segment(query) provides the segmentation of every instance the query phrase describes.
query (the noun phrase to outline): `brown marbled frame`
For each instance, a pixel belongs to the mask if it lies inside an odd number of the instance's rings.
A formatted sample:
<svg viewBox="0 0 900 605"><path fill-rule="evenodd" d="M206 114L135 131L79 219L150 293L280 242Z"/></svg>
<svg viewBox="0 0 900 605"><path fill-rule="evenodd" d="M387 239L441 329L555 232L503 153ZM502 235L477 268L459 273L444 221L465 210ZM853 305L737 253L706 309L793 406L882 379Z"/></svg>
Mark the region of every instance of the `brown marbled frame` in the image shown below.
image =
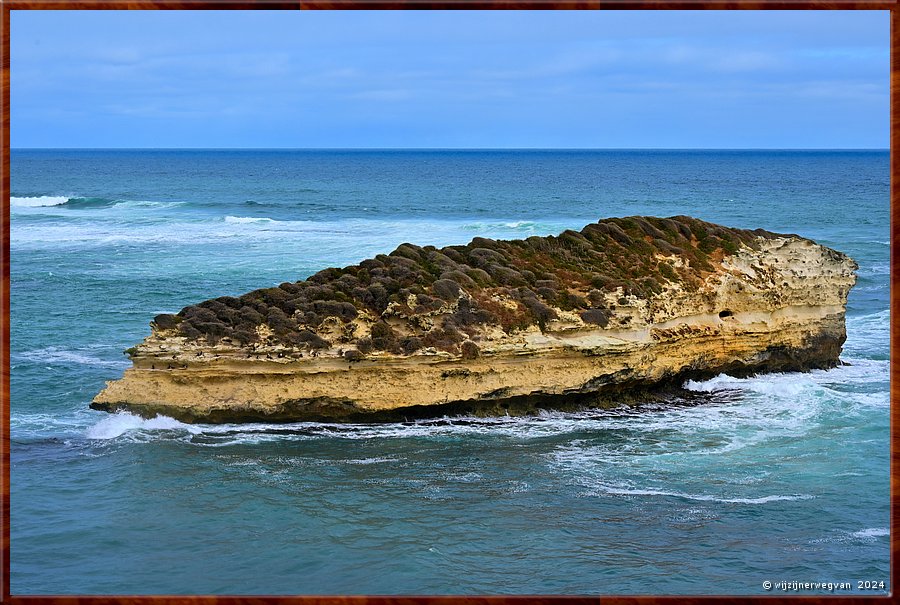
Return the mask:
<svg viewBox="0 0 900 605"><path fill-rule="evenodd" d="M469 603L473 605L517 605L528 602L537 605L584 605L601 603L613 605L667 605L677 603L700 605L735 602L762 605L782 600L807 604L879 604L897 602L892 596L766 596L744 597L722 596L614 596L610 597L542 596L265 596L252 597L218 596L10 596L10 358L10 214L9 209L10 169L10 10L31 10L92 9L97 10L260 9L290 10L309 9L538 9L634 10L643 9L668 10L890 10L890 75L891 273L890 456L891 531L890 536L891 584L897 579L900 543L895 532L900 494L900 407L896 404L900 393L900 365L894 362L895 351L900 350L900 327L894 322L900 298L898 276L900 260L893 242L900 242L900 157L896 152L900 143L900 0L465 0L313 0L289 2L282 0L0 0L2 15L0 61L2 160L0 164L0 206L2 210L0 236L0 521L0 600L21 604L100 605L119 603L126 605L238 605L273 605L284 603L307 605L447 605L454 603Z"/></svg>

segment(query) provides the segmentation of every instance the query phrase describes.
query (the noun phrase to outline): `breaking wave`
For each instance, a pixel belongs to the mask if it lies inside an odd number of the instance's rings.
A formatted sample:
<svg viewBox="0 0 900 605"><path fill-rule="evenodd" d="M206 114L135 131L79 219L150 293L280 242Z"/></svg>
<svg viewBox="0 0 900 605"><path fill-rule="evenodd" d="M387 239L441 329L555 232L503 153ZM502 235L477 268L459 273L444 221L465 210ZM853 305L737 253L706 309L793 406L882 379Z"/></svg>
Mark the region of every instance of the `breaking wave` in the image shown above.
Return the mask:
<svg viewBox="0 0 900 605"><path fill-rule="evenodd" d="M185 202L163 202L147 200L127 200L99 197L37 196L39 197L10 197L10 208L24 210L30 208L63 208L71 210L89 210L110 208L118 206L145 208L166 208L183 205Z"/></svg>
<svg viewBox="0 0 900 605"><path fill-rule="evenodd" d="M886 536L890 536L890 532L888 528L867 528L850 534L855 537L862 538L874 538Z"/></svg>
<svg viewBox="0 0 900 605"><path fill-rule="evenodd" d="M815 496L804 494L780 495L771 495L752 498L727 497L704 494L693 494L674 491L633 488L617 486L599 486L595 490L582 494L588 496L620 495L625 496L654 496L669 497L689 500L738 504L765 504L770 502L808 500Z"/></svg>
<svg viewBox="0 0 900 605"><path fill-rule="evenodd" d="M120 361L107 360L96 357L85 350L69 350L58 347L52 346L15 354L12 358L25 360L41 364L62 365L74 364L101 367L118 368L127 368L131 364L124 358Z"/></svg>
<svg viewBox="0 0 900 605"><path fill-rule="evenodd" d="M266 223L271 223L278 222L270 218L262 217L248 217L230 216L226 216L224 220L226 223L241 224Z"/></svg>
<svg viewBox="0 0 900 605"><path fill-rule="evenodd" d="M57 206L65 204L69 201L69 197L55 196L40 196L36 197L10 197L10 207L40 207Z"/></svg>
<svg viewBox="0 0 900 605"><path fill-rule="evenodd" d="M89 439L104 440L117 438L129 431L140 430L178 430L190 433L199 431L200 429L165 416L160 416L150 419L145 419L127 412L119 412L108 416L89 428L85 434Z"/></svg>

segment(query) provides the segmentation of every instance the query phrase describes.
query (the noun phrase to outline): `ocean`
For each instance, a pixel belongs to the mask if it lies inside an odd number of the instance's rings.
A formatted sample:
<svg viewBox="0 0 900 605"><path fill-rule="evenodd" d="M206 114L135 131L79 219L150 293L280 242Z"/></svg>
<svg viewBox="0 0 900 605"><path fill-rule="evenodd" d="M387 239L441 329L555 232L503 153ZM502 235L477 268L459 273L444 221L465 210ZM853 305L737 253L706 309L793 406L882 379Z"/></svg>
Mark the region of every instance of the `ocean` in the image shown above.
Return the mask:
<svg viewBox="0 0 900 605"><path fill-rule="evenodd" d="M889 589L889 165L888 151L242 150L13 150L11 154L11 588L13 594L816 594L885 594ZM406 243L460 245L477 236L508 239L553 234L611 216L682 214L730 226L799 234L852 255L861 268L847 308L846 365L832 370L688 382L689 396L627 409L488 419L457 417L391 424L188 425L163 417L150 420L89 410L91 397L130 365L122 351L148 336L150 318L203 300L302 279L325 267L351 264ZM796 588L804 582L847 583L850 588Z"/></svg>

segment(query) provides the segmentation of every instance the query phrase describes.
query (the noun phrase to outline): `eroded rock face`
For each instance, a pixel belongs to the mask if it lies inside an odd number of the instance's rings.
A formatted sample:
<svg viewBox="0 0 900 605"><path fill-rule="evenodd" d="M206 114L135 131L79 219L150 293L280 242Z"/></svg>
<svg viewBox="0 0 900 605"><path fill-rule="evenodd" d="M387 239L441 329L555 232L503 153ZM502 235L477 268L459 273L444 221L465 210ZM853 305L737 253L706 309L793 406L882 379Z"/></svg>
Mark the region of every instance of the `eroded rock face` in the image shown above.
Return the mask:
<svg viewBox="0 0 900 605"><path fill-rule="evenodd" d="M834 367L846 338L844 312L856 265L848 256L797 236L731 229L685 217L667 219L634 217L608 220L553 237L504 242L476 238L471 244L440 249L403 244L394 252L344 269L327 269L305 281L206 302L154 319L152 334L129 352L135 366L97 395L90 407L110 411L127 409L145 416L163 414L188 422L295 421L379 421L448 414L526 414L540 407L561 409L615 404L638 392L725 372L738 374Z"/></svg>

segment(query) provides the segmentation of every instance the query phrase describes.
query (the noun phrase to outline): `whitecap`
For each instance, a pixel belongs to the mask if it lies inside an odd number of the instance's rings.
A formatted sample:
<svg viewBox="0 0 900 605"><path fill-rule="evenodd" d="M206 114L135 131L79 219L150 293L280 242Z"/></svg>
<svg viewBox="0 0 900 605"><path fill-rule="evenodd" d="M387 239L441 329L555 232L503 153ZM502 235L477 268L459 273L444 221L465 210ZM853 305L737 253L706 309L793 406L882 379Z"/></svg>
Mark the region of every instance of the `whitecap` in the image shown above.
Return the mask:
<svg viewBox="0 0 900 605"><path fill-rule="evenodd" d="M558 233L563 230L565 226L526 220L517 220L519 221L487 222L464 223L460 228L466 231L476 231L491 234L502 235L509 230L531 234L536 233L545 233L549 234Z"/></svg>
<svg viewBox="0 0 900 605"><path fill-rule="evenodd" d="M58 412L50 413L32 413L13 411L10 416L10 431L13 438L24 439L43 437L50 435L60 435L79 434L84 430L86 410L80 408L72 413L62 413Z"/></svg>
<svg viewBox="0 0 900 605"><path fill-rule="evenodd" d="M713 395L733 393L752 397L753 405L741 409L738 414L742 420L752 421L754 415L767 429L759 433L803 432L812 426L807 423L821 413L835 408L845 415L861 408L884 407L890 402L887 384L889 377L889 361L850 357L845 357L851 365L844 365L828 370L813 370L809 372L763 374L747 378L737 378L724 374L705 381L686 381L683 386L686 390ZM704 406L717 422L723 420L716 407ZM885 382L885 389L873 392L865 392L880 382ZM772 428L771 419L779 417L776 430Z"/></svg>
<svg viewBox="0 0 900 605"><path fill-rule="evenodd" d="M890 275L890 263L876 263L878 264L866 265L862 266L858 271L859 276L882 275Z"/></svg>
<svg viewBox="0 0 900 605"><path fill-rule="evenodd" d="M890 532L888 528L867 528L856 532L852 532L852 536L860 538L873 538L885 536L889 536Z"/></svg>
<svg viewBox="0 0 900 605"><path fill-rule="evenodd" d="M166 416L157 416L151 419L145 419L128 412L118 412L107 416L91 427L87 429L85 436L90 439L105 440L114 439L130 431L139 430L171 430L178 429L193 433L199 432L197 428Z"/></svg>
<svg viewBox="0 0 900 605"><path fill-rule="evenodd" d="M884 309L877 312L864 315L848 316L846 322L850 339L855 336L854 332L868 330L875 328L880 331L885 332L889 330L890 314L890 309Z"/></svg>
<svg viewBox="0 0 900 605"><path fill-rule="evenodd" d="M130 363L124 359L117 361L100 359L79 350L68 350L53 346L45 348L22 352L14 355L15 358L46 364L67 365L72 364L94 366L99 367L122 368L128 367Z"/></svg>
<svg viewBox="0 0 900 605"><path fill-rule="evenodd" d="M230 215L225 217L225 222L235 224L244 224L265 223L269 223L278 222L270 218L262 217L246 217L230 216Z"/></svg>
<svg viewBox="0 0 900 605"><path fill-rule="evenodd" d="M472 483L481 481L484 477L482 475L476 472L461 473L463 474L456 473L452 473L445 476L445 479L449 481L456 481L464 483Z"/></svg>
<svg viewBox="0 0 900 605"><path fill-rule="evenodd" d="M386 457L374 457L372 458L368 458L347 460L344 462L348 464L359 465L367 465L380 463L385 462L394 462L398 460L396 458Z"/></svg>
<svg viewBox="0 0 900 605"><path fill-rule="evenodd" d="M742 504L762 504L779 501L792 501L813 499L815 496L804 494L778 495L771 495L752 498L733 498L703 494L692 494L675 491L618 487L601 485L595 490L584 495L608 495L645 496L658 496L679 498L688 500Z"/></svg>
<svg viewBox="0 0 900 605"><path fill-rule="evenodd" d="M585 411L579 413L551 412L539 417L507 417L489 418L459 417L434 419L403 423L371 424L337 424L306 422L277 424L261 423L231 424L207 424L185 425L195 437L192 441L197 445L211 447L242 443L251 444L275 441L300 441L312 439L336 439L359 440L425 438L449 435L486 436L493 438L530 439L601 427L617 416L616 412ZM347 460L346 464L371 464L398 461L390 456Z"/></svg>
<svg viewBox="0 0 900 605"><path fill-rule="evenodd" d="M327 228L308 222L298 221L281 222L268 219L261 219L269 228L262 230L247 227L258 219L240 220L245 217L234 217L235 222L218 219L214 222L170 222L160 221L125 224L118 221L101 221L74 225L66 224L47 224L16 226L12 247L21 250L45 250L49 248L63 249L129 245L135 246L158 245L176 246L181 245L195 245L207 242L213 242L226 238L259 238L264 235L268 241L278 241L297 233L313 233L327 230Z"/></svg>
<svg viewBox="0 0 900 605"><path fill-rule="evenodd" d="M68 202L70 198L62 196L40 196L36 197L10 197L10 207L41 207L56 206L64 204Z"/></svg>
<svg viewBox="0 0 900 605"><path fill-rule="evenodd" d="M687 380L684 384L684 388L690 391L699 392L713 392L719 390L740 390L778 397L795 397L817 387L816 383L810 379L808 374L792 373L773 373L757 377L743 378L735 378L725 374L721 374L711 379L704 381Z"/></svg>

